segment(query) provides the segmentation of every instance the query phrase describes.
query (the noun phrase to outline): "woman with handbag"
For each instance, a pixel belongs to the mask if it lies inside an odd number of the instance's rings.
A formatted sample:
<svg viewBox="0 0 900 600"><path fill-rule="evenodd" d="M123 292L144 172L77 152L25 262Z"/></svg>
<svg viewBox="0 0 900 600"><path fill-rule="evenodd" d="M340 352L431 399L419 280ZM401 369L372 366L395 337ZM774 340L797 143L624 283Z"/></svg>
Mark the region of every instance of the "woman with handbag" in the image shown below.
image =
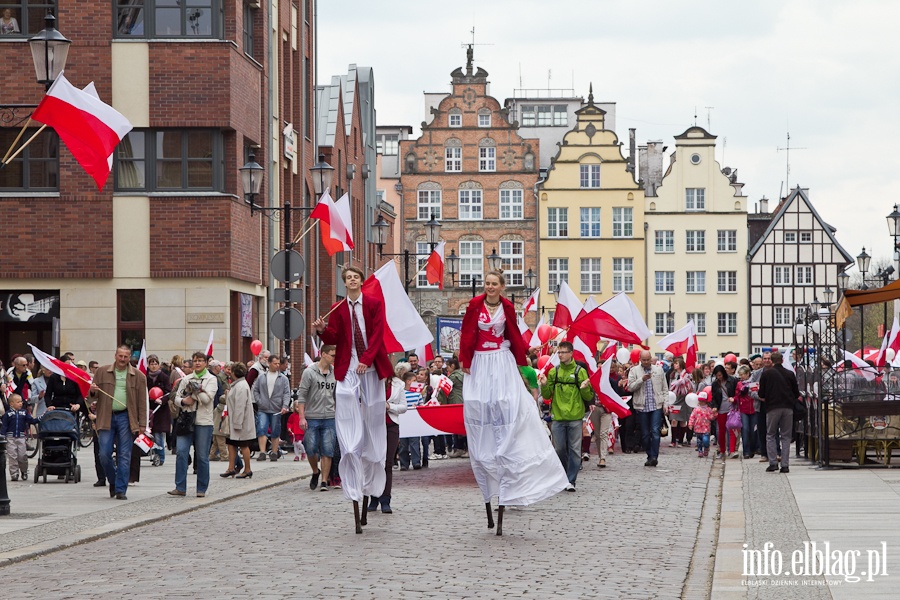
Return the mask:
<svg viewBox="0 0 900 600"><path fill-rule="evenodd" d="M188 457L193 445L197 474L197 497L205 497L209 482L209 452L212 440L213 428L213 401L218 388L217 378L207 370L208 358L203 352L195 352L192 358L193 372L181 379L176 392L174 402L180 411L175 423L176 445L176 462L175 489L168 492L169 496L186 496Z"/></svg>
<svg viewBox="0 0 900 600"><path fill-rule="evenodd" d="M737 382L736 377L728 376L724 366L716 365L713 371L713 400L711 404L718 412L716 421L717 427L716 433L719 450L716 457L724 459L730 454L731 458L739 458L736 451L737 435L736 430L727 428L728 414L734 406L734 398ZM729 442L726 448L726 438Z"/></svg>
<svg viewBox="0 0 900 600"><path fill-rule="evenodd" d="M245 379L248 369L245 364L239 362L232 365L232 373L236 379L224 399L227 407L227 416L223 417L223 421L227 422L228 435L226 443L228 449L229 463L225 473L220 474L221 477L251 478L254 474L250 468L250 448L256 439L256 432L251 390ZM239 450L242 456L244 468L242 473L238 476L235 466Z"/></svg>

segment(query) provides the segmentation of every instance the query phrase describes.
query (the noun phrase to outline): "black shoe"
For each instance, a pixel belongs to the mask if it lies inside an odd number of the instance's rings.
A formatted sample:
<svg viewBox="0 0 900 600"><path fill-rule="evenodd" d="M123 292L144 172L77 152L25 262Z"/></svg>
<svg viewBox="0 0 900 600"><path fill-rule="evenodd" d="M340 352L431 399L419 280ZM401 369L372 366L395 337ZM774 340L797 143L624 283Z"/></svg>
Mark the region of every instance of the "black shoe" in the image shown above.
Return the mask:
<svg viewBox="0 0 900 600"><path fill-rule="evenodd" d="M267 460L267 456L266 454L261 452L257 457L257 461L260 462L264 462Z"/></svg>
<svg viewBox="0 0 900 600"><path fill-rule="evenodd" d="M780 472L781 473L789 473L789 467L781 467Z"/></svg>
<svg viewBox="0 0 900 600"><path fill-rule="evenodd" d="M127 500L127 497L125 493L118 493L115 495L115 499L120 500Z"/></svg>
<svg viewBox="0 0 900 600"><path fill-rule="evenodd" d="M413 468L414 470L418 470L422 468L422 466L418 465L414 465Z"/></svg>
<svg viewBox="0 0 900 600"><path fill-rule="evenodd" d="M649 459L647 459L644 464L645 467L649 467L652 466L652 461Z"/></svg>
<svg viewBox="0 0 900 600"><path fill-rule="evenodd" d="M107 485L105 481L98 481L93 484L93 487L106 487L106 485Z"/></svg>
<svg viewBox="0 0 900 600"><path fill-rule="evenodd" d="M775 472L779 470L778 466L774 464L771 464L767 467L766 472Z"/></svg>
<svg viewBox="0 0 900 600"><path fill-rule="evenodd" d="M315 491L318 486L319 480L320 472L316 472L318 473L313 473L310 479L310 481L309 486L312 491Z"/></svg>
<svg viewBox="0 0 900 600"><path fill-rule="evenodd" d="M115 498L116 494L114 485L112 484L110 484L109 489L110 498Z"/></svg>
<svg viewBox="0 0 900 600"><path fill-rule="evenodd" d="M378 509L379 505L379 497L373 496L372 496L369 503L368 507L368 511L375 511Z"/></svg>
<svg viewBox="0 0 900 600"><path fill-rule="evenodd" d="M654 459L650 460L650 466L655 467L658 465L658 461L655 457Z"/></svg>

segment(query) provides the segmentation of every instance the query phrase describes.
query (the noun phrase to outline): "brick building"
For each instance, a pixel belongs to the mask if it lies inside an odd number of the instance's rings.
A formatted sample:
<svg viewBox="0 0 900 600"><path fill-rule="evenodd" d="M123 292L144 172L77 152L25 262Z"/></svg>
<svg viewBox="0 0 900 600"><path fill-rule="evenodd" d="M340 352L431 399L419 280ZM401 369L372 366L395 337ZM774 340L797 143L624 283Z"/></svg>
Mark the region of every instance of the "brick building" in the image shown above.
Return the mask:
<svg viewBox="0 0 900 600"><path fill-rule="evenodd" d="M441 222L441 238L446 241L445 256L453 254L459 258L457 274L452 284L448 267L445 271L444 291L428 284L423 273L412 282L411 297L427 322L436 315L456 315L463 311L475 288L480 294L482 278L488 269L487 258L494 250L502 257L507 281L507 294L524 300L524 275L530 270L537 271L537 220L534 190L538 176L539 139L524 139L509 121L506 109L489 94L487 72L480 67L475 70L470 46L466 69L458 68L452 72L452 90L431 108L432 120L423 124L421 137L400 142L401 182L400 214L402 218L402 244L423 263L430 251L424 226L433 216ZM417 265L410 264L410 272L414 273Z"/></svg>
<svg viewBox="0 0 900 600"><path fill-rule="evenodd" d="M278 206L286 198L299 207L315 201L308 169L314 164L313 81L314 18L311 1L258 3L239 0L205 0L192 3L43 1L22 0L12 3L23 32L0 38L5 64L20 66L4 77L3 103L37 105L44 89L33 80L28 38L41 28L38 18L49 7L57 14L57 26L72 42L65 76L79 88L93 81L100 97L125 115L135 127L117 149L111 178L100 192L49 128L0 174L0 205L9 223L17 223L0 241L4 317L0 321L0 358L26 350L25 342L74 353L80 358L109 362L116 344L127 343L137 349L145 337L149 350L164 359L204 348L210 329L215 329L215 356L221 359L248 359L250 340L267 337L268 260L272 247L283 247L282 226L275 216L251 212L242 192L238 170L252 153L265 170L265 180L256 204ZM0 118L0 145L7 149L31 110L6 107ZM306 280L306 304L314 293Z"/></svg>

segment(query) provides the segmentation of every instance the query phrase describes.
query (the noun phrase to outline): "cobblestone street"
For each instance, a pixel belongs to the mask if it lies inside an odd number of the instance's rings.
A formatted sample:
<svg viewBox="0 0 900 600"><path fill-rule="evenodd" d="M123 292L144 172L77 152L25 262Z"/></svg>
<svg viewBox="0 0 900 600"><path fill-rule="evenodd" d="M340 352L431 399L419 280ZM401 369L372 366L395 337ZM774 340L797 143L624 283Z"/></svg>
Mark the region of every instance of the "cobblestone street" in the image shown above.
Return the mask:
<svg viewBox="0 0 900 600"><path fill-rule="evenodd" d="M538 505L505 513L503 538L486 529L484 509L467 460L432 461L430 469L395 473L393 515L371 514L363 535L354 535L351 505L336 492L310 492L306 480L268 489L0 569L6 597L73 598L102 597L283 598L519 598L524 597L669 599L699 596L683 593L694 554L706 558L716 551L706 543L695 546L712 460L698 460L691 450L665 448L656 469L643 467L643 455L610 455L608 469L597 469L595 455L579 475L576 493L562 493ZM174 505L185 499L165 498Z"/></svg>

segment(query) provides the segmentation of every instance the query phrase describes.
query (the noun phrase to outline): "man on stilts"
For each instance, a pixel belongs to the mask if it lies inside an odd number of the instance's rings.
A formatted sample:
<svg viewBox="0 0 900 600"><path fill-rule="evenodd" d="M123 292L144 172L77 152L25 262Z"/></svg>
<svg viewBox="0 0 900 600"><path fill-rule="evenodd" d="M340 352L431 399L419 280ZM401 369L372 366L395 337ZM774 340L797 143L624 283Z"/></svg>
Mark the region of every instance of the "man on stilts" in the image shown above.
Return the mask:
<svg viewBox="0 0 900 600"><path fill-rule="evenodd" d="M383 302L378 297L362 293L363 271L351 266L345 268L342 275L347 291L346 299L333 306L327 325L321 317L312 324L324 343L337 346L334 369L337 382L335 413L335 422L341 453L339 468L343 495L353 502L356 533L362 533L361 526L367 523L368 496L380 496L385 486L386 435L384 379L392 375L392 367L384 347L385 319ZM362 515L358 507L362 501Z"/></svg>

